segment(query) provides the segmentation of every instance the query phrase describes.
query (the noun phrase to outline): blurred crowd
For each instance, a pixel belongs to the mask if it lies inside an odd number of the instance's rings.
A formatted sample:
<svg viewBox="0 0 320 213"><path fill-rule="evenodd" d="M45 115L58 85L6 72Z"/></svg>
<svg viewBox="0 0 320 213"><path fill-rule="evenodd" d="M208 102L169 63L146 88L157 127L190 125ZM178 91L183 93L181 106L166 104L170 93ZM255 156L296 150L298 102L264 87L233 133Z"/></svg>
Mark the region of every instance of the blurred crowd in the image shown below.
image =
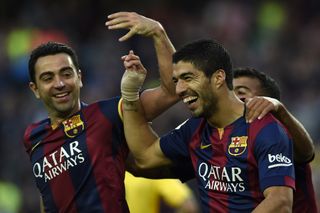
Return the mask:
<svg viewBox="0 0 320 213"><path fill-rule="evenodd" d="M283 1L224 1L158 0L140 1L126 0L122 1L84 0L79 1L73 0L2 0L0 4L0 131L0 212L17 212L30 213L38 212L39 204L39 196L32 175L31 166L22 144L23 132L28 123L43 119L46 115L41 103L35 99L28 87L29 82L27 64L30 51L40 43L50 40L54 40L67 43L77 51L84 80L82 95L83 101L89 102L120 95L120 80L124 70L120 57L132 49L142 58L142 62L149 71L146 87L158 84L157 62L151 39L135 37L125 42L117 41L126 31L110 31L104 25L108 14L120 11L134 11L161 22L177 49L185 43L200 38L214 38L224 45L230 52L235 67L248 66L266 72L279 82L282 92L281 100L304 125L311 135L317 148L316 158L312 163L315 189L320 203L320 125L320 66L320 2L315 0L303 1L299 0ZM153 122L155 127L160 134L176 126L189 115L183 104L178 104ZM11 192L9 197L3 197L2 194L9 194L4 190Z"/></svg>

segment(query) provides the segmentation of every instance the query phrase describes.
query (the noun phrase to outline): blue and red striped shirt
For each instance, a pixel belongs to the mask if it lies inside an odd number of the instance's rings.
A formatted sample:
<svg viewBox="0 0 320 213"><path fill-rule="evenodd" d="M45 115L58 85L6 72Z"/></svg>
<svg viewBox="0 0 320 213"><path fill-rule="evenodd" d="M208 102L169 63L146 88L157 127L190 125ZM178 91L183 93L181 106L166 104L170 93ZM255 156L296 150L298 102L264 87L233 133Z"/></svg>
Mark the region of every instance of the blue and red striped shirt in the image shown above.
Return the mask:
<svg viewBox="0 0 320 213"><path fill-rule="evenodd" d="M25 131L24 144L32 164L32 171L36 180L36 184L41 194L46 213L57 212L79 213L84 212L129 212L125 198L124 181L125 167L125 163L128 153L128 149L125 139L122 121L119 115L119 109L120 97L98 102L90 105L82 105L81 110L64 121L57 128L52 129L49 118L35 124L31 124Z"/></svg>
<svg viewBox="0 0 320 213"><path fill-rule="evenodd" d="M174 164L183 167L191 161L198 185L200 198L203 212L250 212L264 199L263 192L266 188L273 186L287 186L295 189L295 181L293 159L292 142L284 127L270 114L260 120L256 120L250 124L246 123L245 118L241 117L234 122L223 129L212 128L203 118L191 118L181 125L160 139L160 146L165 155L172 160Z"/></svg>

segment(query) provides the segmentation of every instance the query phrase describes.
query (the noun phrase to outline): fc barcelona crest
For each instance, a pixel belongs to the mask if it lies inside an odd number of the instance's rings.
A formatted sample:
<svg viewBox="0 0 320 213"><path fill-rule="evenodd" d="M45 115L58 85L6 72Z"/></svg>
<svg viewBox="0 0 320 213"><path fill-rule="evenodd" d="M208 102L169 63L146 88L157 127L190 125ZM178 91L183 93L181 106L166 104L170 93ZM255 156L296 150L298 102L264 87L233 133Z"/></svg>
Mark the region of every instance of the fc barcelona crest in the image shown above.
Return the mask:
<svg viewBox="0 0 320 213"><path fill-rule="evenodd" d="M80 117L80 115L76 115L72 117L71 118L66 120L62 122L64 126L64 131L67 136L71 138L75 137L78 134L84 130L84 124Z"/></svg>
<svg viewBox="0 0 320 213"><path fill-rule="evenodd" d="M233 137L231 138L231 142L228 148L228 151L230 155L232 155L236 156L240 155L244 153L247 147L247 141L248 137L246 136L241 136L239 137Z"/></svg>

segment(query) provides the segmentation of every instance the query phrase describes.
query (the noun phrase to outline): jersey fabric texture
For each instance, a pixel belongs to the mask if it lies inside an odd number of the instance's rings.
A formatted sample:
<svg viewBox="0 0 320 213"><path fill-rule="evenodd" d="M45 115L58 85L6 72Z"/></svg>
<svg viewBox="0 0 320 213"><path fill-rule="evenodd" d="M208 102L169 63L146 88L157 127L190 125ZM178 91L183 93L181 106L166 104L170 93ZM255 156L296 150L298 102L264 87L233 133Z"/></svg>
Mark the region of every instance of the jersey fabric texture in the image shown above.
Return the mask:
<svg viewBox="0 0 320 213"><path fill-rule="evenodd" d="M202 209L203 212L250 212L264 199L263 192L266 188L273 186L287 186L295 189L295 181L293 160L292 141L284 128L271 114L267 114L261 121L257 119L250 124L246 123L245 118L241 117L234 122L223 129L213 128L202 118L191 118L160 139L160 146L164 154L169 158L177 165L183 165L184 162L191 161L193 166L194 174L197 180ZM185 173L190 177L190 171Z"/></svg>
<svg viewBox="0 0 320 213"><path fill-rule="evenodd" d="M44 205L45 212L50 213L57 212L62 213L66 212L71 213L94 212L98 213L107 212L129 212L127 204L125 200L124 178L125 170L125 163L128 153L128 148L125 140L122 121L120 117L119 108L121 102L119 96L108 100L97 102L93 104L87 105L82 104L80 111L71 116L60 124L57 128L52 129L49 118L31 125L26 129L24 139L24 144L32 164L32 171L36 180L36 184L41 194Z"/></svg>
<svg viewBox="0 0 320 213"><path fill-rule="evenodd" d="M164 201L165 204L173 208L177 208L181 206L186 200L192 196L191 190L185 185L176 179L150 179L135 177L131 173L126 172L125 179L126 197L129 207L131 213L159 213L161 201Z"/></svg>

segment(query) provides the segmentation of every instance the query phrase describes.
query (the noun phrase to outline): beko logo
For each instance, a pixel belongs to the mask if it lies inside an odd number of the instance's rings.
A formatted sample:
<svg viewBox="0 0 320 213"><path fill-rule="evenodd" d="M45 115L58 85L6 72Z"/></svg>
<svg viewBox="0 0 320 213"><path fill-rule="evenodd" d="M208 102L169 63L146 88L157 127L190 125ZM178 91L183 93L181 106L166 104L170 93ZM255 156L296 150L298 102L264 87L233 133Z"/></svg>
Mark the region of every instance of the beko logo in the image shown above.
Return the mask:
<svg viewBox="0 0 320 213"><path fill-rule="evenodd" d="M268 159L271 164L271 165L268 166L268 168L283 167L287 167L292 165L292 163L291 159L290 159L281 153L273 155L272 154L268 154Z"/></svg>

